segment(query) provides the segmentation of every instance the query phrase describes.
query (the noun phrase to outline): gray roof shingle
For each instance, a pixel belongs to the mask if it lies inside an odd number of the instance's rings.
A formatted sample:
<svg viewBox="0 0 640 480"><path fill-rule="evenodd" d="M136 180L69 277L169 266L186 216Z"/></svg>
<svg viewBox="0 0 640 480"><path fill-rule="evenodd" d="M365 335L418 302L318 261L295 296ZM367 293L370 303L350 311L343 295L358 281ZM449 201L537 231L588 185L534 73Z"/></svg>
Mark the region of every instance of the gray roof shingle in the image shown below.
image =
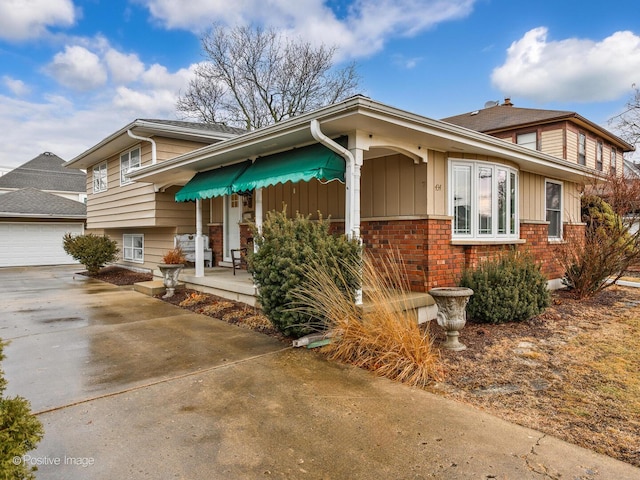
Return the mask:
<svg viewBox="0 0 640 480"><path fill-rule="evenodd" d="M460 126L483 133L498 131L504 129L508 129L531 124L535 124L575 117L578 115L574 112L568 111L521 108L510 106L500 105L441 119L442 121Z"/></svg>
<svg viewBox="0 0 640 480"><path fill-rule="evenodd" d="M185 128L199 129L200 130L217 132L240 135L240 134L247 133L247 130L240 128L232 127L222 124L211 124L196 122L173 120L149 119L139 119L142 121L166 125L170 125Z"/></svg>
<svg viewBox="0 0 640 480"><path fill-rule="evenodd" d="M71 217L86 218L86 205L80 202L69 199L33 188L27 188L0 194L0 216L30 216L28 217L40 216L50 218L67 218Z"/></svg>
<svg viewBox="0 0 640 480"><path fill-rule="evenodd" d="M17 189L26 188L33 188L50 191L79 192L86 192L86 174L82 171L70 169L63 167L65 160L50 152L44 152L37 157L29 161L0 177L0 187L5 188L13 188Z"/></svg>

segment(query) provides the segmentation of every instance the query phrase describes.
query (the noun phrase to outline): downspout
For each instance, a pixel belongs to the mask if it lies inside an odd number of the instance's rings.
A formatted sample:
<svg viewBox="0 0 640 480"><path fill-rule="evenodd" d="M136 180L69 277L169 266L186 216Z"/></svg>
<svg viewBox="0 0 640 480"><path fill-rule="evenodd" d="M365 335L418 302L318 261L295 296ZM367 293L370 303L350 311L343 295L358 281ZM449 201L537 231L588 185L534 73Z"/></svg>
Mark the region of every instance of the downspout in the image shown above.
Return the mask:
<svg viewBox="0 0 640 480"><path fill-rule="evenodd" d="M156 144L154 140L150 138L138 136L132 133L132 132L129 128L126 133L132 138L143 141L147 141L151 143L152 147L152 163L150 164L154 165L157 163Z"/></svg>
<svg viewBox="0 0 640 480"><path fill-rule="evenodd" d="M311 133L314 139L331 150L340 155L344 158L347 164L346 174L349 175L355 170L355 159L353 155L349 150L335 142L325 135L320 129L320 125L318 119L313 119L310 123L310 127ZM353 220L351 210L354 204L354 196L353 198L354 189L352 185L348 192L348 205L345 214L345 232L349 238L356 236L358 236L354 230Z"/></svg>
<svg viewBox="0 0 640 480"><path fill-rule="evenodd" d="M360 232L360 204L359 200L360 190L359 184L360 180L360 168L362 164L362 158L361 151L358 155L360 163L359 165L352 152L335 142L325 135L320 129L320 125L318 119L313 119L310 123L310 128L313 138L326 147L343 157L346 163L345 181L347 189L347 206L345 214L345 231L349 239L355 239L361 243ZM355 291L355 301L356 305L362 305L363 301L362 296L362 286Z"/></svg>

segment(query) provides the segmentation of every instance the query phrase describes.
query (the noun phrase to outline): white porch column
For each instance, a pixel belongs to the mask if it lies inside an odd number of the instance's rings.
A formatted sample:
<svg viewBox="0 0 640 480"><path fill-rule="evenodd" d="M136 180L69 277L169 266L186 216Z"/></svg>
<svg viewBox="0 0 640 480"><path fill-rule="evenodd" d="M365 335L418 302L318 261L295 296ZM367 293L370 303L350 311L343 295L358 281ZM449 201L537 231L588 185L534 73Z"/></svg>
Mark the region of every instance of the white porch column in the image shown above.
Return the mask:
<svg viewBox="0 0 640 480"><path fill-rule="evenodd" d="M195 277L204 277L204 240L202 236L202 202L200 199L196 199L196 228L195 251Z"/></svg>
<svg viewBox="0 0 640 480"><path fill-rule="evenodd" d="M360 231L361 175L361 169L363 162L363 149L354 148L350 150L354 160L352 165L350 161L346 163L345 178L346 191L345 214L345 232L348 237L358 239L360 238Z"/></svg>
<svg viewBox="0 0 640 480"><path fill-rule="evenodd" d="M255 191L254 208L255 206L255 223L258 231L260 234L262 230L263 218L263 198L262 194L263 192L262 188L256 188ZM254 239L254 252L257 252L257 245Z"/></svg>

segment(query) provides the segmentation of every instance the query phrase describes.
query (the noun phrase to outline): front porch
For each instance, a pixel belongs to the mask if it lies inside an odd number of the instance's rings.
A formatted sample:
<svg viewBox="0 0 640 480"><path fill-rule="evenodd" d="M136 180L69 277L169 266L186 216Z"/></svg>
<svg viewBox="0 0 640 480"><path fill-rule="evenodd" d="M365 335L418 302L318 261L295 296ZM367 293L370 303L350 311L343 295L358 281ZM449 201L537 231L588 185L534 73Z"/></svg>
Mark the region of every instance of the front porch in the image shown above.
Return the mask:
<svg viewBox="0 0 640 480"><path fill-rule="evenodd" d="M224 298L244 303L250 306L258 306L257 295L257 289L253 282L252 276L245 270L236 270L235 276L231 268L220 267L204 268L204 276L196 276L195 268L187 268L182 271L179 277L180 282L187 288L215 295ZM434 300L429 294L420 292L408 292L406 298L402 299L399 296L396 302L398 308L413 310L420 324L436 318L437 308ZM162 277L160 271L156 269L153 273L158 283L162 286ZM363 308L367 311L367 296L365 291Z"/></svg>
<svg viewBox="0 0 640 480"><path fill-rule="evenodd" d="M216 295L220 297L244 303L255 307L257 302L256 295L256 288L253 282L252 276L245 270L237 270L234 276L233 269L222 267L204 268L204 276L196 276L196 272L195 268L184 268L179 277L180 282L188 288ZM162 276L160 271L156 269L153 273L161 282Z"/></svg>

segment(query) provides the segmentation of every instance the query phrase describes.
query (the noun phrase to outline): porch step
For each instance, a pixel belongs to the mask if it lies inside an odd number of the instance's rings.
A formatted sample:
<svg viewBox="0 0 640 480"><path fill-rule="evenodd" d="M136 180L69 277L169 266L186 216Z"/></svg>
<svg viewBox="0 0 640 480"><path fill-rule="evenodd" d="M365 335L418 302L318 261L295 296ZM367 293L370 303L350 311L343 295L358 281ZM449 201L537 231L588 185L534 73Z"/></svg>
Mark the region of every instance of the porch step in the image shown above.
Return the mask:
<svg viewBox="0 0 640 480"><path fill-rule="evenodd" d="M166 290L164 286L163 281L159 280L149 281L135 283L133 286L135 291L151 296L155 296L157 295L164 294ZM185 288L185 283L179 283L175 290L177 291L181 290Z"/></svg>
<svg viewBox="0 0 640 480"><path fill-rule="evenodd" d="M405 294L404 298L399 295L389 301L394 310L409 311L414 310L416 313L419 325L436 318L438 308L432 296L427 293L414 292L410 292ZM373 305L367 302L367 291L364 292L363 307L364 313L373 309Z"/></svg>

